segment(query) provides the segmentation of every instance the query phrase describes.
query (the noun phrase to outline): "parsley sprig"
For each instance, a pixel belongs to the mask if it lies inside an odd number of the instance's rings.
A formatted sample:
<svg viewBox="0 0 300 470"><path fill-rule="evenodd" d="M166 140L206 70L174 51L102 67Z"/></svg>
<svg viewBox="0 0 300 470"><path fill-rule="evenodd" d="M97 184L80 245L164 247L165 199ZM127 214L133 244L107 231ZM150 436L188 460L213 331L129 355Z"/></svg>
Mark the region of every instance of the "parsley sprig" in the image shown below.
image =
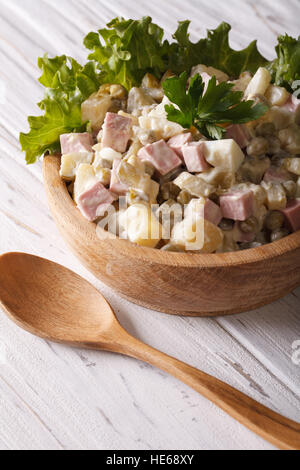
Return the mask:
<svg viewBox="0 0 300 470"><path fill-rule="evenodd" d="M216 140L222 138L226 132L225 124L241 124L256 120L263 116L266 112L268 107L260 103L256 104L252 101L243 101L243 93L231 89L235 86L231 83L225 82L218 84L214 75L209 82L206 90L202 77L198 74L191 78L189 85L188 82L188 74L185 72L178 77L173 77L165 81L163 85L165 94L172 104L165 107L169 120L177 123L188 129L192 126L196 127L205 137Z"/></svg>

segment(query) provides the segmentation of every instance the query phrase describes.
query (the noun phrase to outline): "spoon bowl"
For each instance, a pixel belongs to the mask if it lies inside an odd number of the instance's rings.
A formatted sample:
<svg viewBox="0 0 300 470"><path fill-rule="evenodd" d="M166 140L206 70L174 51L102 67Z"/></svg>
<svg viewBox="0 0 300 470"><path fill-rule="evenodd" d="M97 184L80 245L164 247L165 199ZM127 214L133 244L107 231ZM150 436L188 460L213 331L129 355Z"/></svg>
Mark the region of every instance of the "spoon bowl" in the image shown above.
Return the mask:
<svg viewBox="0 0 300 470"><path fill-rule="evenodd" d="M8 253L0 257L0 303L11 319L21 327L35 335L54 341L87 348L118 352L149 363L171 374L210 400L237 420L281 449L300 450L300 425L278 414L219 380L202 372L143 343L131 336L121 327L110 306L99 292L86 281L76 274L61 266L41 258L21 253Z"/></svg>
<svg viewBox="0 0 300 470"><path fill-rule="evenodd" d="M64 267L50 261L46 262L40 258L23 253L10 253L0 256L0 299L4 308L14 321L24 328L38 336L54 341L72 343L87 343L98 342L112 327L116 328L119 324L110 306L104 298L92 285L82 278ZM13 316L9 314L13 311Z"/></svg>

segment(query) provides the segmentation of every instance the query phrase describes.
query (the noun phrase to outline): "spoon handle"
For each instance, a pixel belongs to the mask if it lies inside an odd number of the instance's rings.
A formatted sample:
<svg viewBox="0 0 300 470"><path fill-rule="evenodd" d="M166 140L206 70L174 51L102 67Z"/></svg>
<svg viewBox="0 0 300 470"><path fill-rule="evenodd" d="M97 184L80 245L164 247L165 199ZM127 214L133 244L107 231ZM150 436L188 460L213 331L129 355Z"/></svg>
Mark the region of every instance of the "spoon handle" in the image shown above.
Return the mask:
<svg viewBox="0 0 300 470"><path fill-rule="evenodd" d="M277 447L284 450L300 450L300 424L286 418L262 405L246 395L223 382L201 371L163 353L143 343L126 333L122 338L117 348L115 346L113 351L121 353L148 363L172 375L192 388L208 399L239 422Z"/></svg>

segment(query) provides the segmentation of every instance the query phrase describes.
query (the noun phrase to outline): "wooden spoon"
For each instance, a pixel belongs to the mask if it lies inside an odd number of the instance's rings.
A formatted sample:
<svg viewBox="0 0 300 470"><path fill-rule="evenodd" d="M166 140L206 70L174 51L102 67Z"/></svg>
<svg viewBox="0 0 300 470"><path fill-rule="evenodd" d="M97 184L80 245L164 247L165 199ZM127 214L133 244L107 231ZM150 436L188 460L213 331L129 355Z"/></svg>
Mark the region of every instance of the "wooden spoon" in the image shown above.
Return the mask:
<svg viewBox="0 0 300 470"><path fill-rule="evenodd" d="M109 304L95 288L79 276L64 267L38 257L20 253L8 253L0 256L0 303L11 319L21 327L33 334L46 339L78 347L115 352L137 358L164 370L194 389L241 423L279 448L287 450L300 450L300 425L274 412L226 384L180 361L154 349L131 336L122 328Z"/></svg>

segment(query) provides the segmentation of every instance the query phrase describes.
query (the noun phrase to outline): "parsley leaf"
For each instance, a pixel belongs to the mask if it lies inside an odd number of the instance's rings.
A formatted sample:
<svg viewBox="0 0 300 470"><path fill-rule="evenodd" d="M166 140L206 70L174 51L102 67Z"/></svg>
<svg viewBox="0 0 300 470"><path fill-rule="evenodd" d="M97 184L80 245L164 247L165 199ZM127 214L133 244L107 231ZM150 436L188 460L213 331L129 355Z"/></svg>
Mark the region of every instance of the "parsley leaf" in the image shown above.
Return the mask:
<svg viewBox="0 0 300 470"><path fill-rule="evenodd" d="M232 91L233 84L225 82L218 84L215 76L209 81L206 92L205 87L201 76L197 74L190 81L189 87L188 85L188 74L185 72L178 77L173 77L165 81L163 85L164 91L167 97L173 104L165 107L169 120L180 124L187 129L194 125L205 137L217 140L222 138L226 131L223 125L246 123L257 119L264 115L268 108L264 105L259 103L255 105L253 101L242 101L243 97L243 92Z"/></svg>

